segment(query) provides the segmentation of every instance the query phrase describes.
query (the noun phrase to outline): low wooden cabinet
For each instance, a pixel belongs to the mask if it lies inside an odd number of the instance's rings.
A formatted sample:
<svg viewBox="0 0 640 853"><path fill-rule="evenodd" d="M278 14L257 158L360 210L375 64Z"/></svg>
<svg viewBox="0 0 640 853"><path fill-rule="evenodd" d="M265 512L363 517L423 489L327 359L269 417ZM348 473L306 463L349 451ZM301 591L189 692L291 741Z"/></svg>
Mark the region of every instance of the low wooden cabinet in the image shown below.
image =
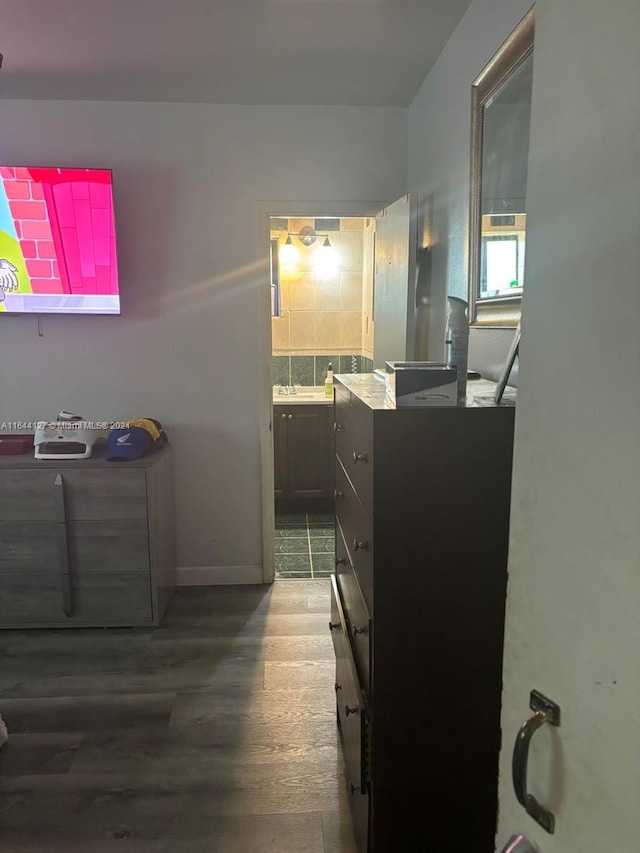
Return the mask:
<svg viewBox="0 0 640 853"><path fill-rule="evenodd" d="M333 413L331 405L323 404L274 405L273 425L274 441L274 474L276 498L328 498L333 489L333 460L332 435Z"/></svg>
<svg viewBox="0 0 640 853"><path fill-rule="evenodd" d="M466 407L397 409L386 399L383 383L371 374L335 377L336 501L336 574L332 582L331 634L336 656L336 712L343 748L348 793L359 853L395 853L400 850L441 851L458 849L461 825L476 853L493 853L496 824L502 662L514 408L492 405L490 392L475 399L472 385Z"/></svg>
<svg viewBox="0 0 640 853"><path fill-rule="evenodd" d="M35 460L31 457L7 457L0 461L0 627L138 626L159 624L175 585L175 563L171 451L168 447L133 462L106 462L100 447L89 460Z"/></svg>

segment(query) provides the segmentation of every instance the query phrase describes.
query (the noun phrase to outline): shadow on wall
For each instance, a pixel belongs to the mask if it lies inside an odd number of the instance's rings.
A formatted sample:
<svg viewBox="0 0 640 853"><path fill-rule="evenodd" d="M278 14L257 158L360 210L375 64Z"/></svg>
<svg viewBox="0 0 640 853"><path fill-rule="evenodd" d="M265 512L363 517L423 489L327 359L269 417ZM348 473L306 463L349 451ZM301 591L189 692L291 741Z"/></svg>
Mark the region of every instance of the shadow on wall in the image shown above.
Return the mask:
<svg viewBox="0 0 640 853"><path fill-rule="evenodd" d="M172 296L184 278L183 260L175 249L181 237L180 226L181 213L177 206L179 178L165 170L145 170L138 167L133 170L118 167L114 179L114 199L121 306L122 315L151 317L163 313L162 306L166 299Z"/></svg>

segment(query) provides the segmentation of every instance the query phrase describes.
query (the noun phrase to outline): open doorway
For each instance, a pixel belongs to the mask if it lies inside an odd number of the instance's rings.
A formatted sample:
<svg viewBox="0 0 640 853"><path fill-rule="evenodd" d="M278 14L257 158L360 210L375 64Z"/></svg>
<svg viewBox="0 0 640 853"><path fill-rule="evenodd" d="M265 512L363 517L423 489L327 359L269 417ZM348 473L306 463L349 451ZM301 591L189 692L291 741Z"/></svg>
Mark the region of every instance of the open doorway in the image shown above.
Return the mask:
<svg viewBox="0 0 640 853"><path fill-rule="evenodd" d="M264 345L261 449L263 493L263 580L267 583L287 572L290 578L334 571L333 556L311 563L317 548L312 531L328 530L325 517L333 520L333 394L324 398L324 380L330 362L335 374L379 372L387 360L425 360L427 351L428 301L420 294L426 288L428 265L424 262L417 273L417 211L415 194L408 194L391 203L264 202L261 209L262 227L269 228L272 284L270 297L265 287L259 324ZM276 495L285 481L287 499L295 500L295 517L285 522L297 527L298 537L279 534L278 538L303 540L296 544L276 544L275 503L283 507L284 494ZM280 477L279 456L298 433L305 434L305 453L298 455L294 481ZM327 242L334 253L334 264L314 266L314 256ZM313 478L322 475L320 459L329 460L328 485L319 487ZM327 501L319 511L325 518L310 518L304 501L310 500L315 510L320 498ZM308 560L280 559L292 547L300 557L309 554ZM317 439L319 452L310 452L309 429ZM292 244L295 263L281 250ZM313 420L311 404L325 404ZM322 440L328 441L329 451L322 450Z"/></svg>
<svg viewBox="0 0 640 853"><path fill-rule="evenodd" d="M276 579L328 578L335 570L333 411L333 388L326 378L334 374L370 372L373 367L373 282L375 217L270 216L271 280L271 366L273 386L274 504L274 574Z"/></svg>

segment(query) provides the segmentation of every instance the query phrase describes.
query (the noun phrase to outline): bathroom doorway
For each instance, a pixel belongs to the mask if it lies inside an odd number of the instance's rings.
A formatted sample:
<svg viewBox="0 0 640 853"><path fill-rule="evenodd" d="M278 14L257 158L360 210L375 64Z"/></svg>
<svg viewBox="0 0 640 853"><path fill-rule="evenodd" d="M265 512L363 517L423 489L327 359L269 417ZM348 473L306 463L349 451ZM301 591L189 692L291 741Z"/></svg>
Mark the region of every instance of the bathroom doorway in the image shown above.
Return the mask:
<svg viewBox="0 0 640 853"><path fill-rule="evenodd" d="M274 575L276 579L328 578L334 571L335 532L333 506L334 474L332 385L327 380L332 374L370 372L373 367L373 270L375 217L270 216L271 315L274 465Z"/></svg>
<svg viewBox="0 0 640 853"><path fill-rule="evenodd" d="M333 400L324 398L324 382L330 362L334 374L370 372L383 368L387 360L425 360L428 341L428 302L423 292L428 290L429 251L421 251L422 263L417 267L417 196L409 193L392 202L260 202L261 234L271 262L271 288L263 290L260 322L262 362L261 447L263 494L263 579L266 584L285 574L294 579L333 571L334 566L326 557L313 560L315 554L325 553L332 543L314 541L329 538L326 518L333 518ZM306 447L317 451L294 455L298 462L293 483L282 476L281 462L291 436L295 446L305 433ZM322 459L330 461L329 485L322 485ZM326 404L314 413L312 404ZM330 450L321 450L325 438ZM282 559L295 554L299 559ZM285 497L294 503L286 507Z"/></svg>

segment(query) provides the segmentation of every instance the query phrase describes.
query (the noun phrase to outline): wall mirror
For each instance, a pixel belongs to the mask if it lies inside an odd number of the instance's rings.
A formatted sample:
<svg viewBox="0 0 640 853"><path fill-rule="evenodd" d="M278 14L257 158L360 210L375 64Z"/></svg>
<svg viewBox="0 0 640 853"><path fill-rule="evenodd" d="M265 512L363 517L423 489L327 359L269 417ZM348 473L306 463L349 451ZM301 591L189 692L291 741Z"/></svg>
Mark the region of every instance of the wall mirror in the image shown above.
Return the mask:
<svg viewBox="0 0 640 853"><path fill-rule="evenodd" d="M471 107L471 168L469 286L470 319L475 325L516 326L520 316L520 306L524 285L524 262L526 238L526 197L533 68L534 12L533 7L522 20L472 84Z"/></svg>

